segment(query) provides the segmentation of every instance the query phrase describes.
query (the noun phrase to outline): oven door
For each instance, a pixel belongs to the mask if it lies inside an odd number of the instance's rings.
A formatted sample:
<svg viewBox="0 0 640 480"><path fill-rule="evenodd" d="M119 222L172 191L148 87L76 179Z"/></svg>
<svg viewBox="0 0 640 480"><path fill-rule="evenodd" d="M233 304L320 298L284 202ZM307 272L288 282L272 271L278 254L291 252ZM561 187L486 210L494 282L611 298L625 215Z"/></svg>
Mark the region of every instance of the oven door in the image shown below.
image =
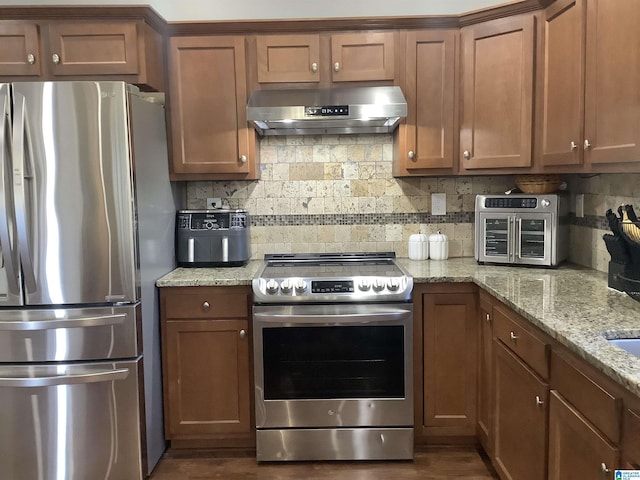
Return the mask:
<svg viewBox="0 0 640 480"><path fill-rule="evenodd" d="M254 347L256 418L256 428L303 428L332 427L413 426L412 307L410 303L396 304L350 304L271 306L258 305L254 307Z"/></svg>
<svg viewBox="0 0 640 480"><path fill-rule="evenodd" d="M514 263L514 215L511 213L479 212L476 221L476 259L480 262L503 263Z"/></svg>
<svg viewBox="0 0 640 480"><path fill-rule="evenodd" d="M553 241L555 234L554 215L550 213L544 213L528 214L522 213L516 215L514 224L515 230L514 240L515 239L514 259L513 263L518 264L546 266L554 265L555 261L552 257L553 247Z"/></svg>

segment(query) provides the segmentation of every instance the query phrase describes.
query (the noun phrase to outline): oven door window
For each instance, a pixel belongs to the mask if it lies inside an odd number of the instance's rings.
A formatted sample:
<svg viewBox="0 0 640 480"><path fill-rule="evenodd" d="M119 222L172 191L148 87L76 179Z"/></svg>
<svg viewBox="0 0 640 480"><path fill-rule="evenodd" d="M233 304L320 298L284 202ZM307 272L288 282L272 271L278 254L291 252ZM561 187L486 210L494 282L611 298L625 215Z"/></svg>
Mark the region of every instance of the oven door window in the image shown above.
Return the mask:
<svg viewBox="0 0 640 480"><path fill-rule="evenodd" d="M263 332L264 384L264 400L384 398L403 398L405 394L404 376L404 326L334 326L265 328Z"/></svg>
<svg viewBox="0 0 640 480"><path fill-rule="evenodd" d="M523 218L519 220L520 230L520 258L535 258L544 259L546 250L545 247L545 243L546 219L531 219Z"/></svg>
<svg viewBox="0 0 640 480"><path fill-rule="evenodd" d="M484 224L485 232L484 234L485 242L484 248L486 257L509 257L509 241L510 237L509 232L509 216L501 216L499 217L488 217L484 219Z"/></svg>

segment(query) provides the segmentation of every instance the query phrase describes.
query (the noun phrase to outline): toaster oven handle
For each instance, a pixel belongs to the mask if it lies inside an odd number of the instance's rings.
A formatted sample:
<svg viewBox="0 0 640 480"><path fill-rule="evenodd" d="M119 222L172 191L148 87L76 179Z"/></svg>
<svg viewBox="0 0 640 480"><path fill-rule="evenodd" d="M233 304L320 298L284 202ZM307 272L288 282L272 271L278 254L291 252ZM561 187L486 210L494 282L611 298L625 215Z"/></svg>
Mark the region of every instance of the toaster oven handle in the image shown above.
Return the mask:
<svg viewBox="0 0 640 480"><path fill-rule="evenodd" d="M521 259L522 234L522 218L517 216L516 221L516 225L514 239L514 260Z"/></svg>

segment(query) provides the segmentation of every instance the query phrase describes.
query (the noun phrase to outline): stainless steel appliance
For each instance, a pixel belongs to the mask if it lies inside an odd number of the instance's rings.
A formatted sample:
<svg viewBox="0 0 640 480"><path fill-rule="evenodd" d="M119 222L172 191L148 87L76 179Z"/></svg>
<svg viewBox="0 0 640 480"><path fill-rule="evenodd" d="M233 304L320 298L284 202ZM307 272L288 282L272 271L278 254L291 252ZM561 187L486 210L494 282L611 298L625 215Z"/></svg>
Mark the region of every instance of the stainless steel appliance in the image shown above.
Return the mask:
<svg viewBox="0 0 640 480"><path fill-rule="evenodd" d="M246 264L251 255L250 248L250 225L248 213L244 210L235 210L222 209L218 210L181 210L177 211L176 228L176 258L179 266L188 267L203 267L240 266Z"/></svg>
<svg viewBox="0 0 640 480"><path fill-rule="evenodd" d="M393 253L345 253L326 254L266 255L264 265L253 279L254 306L253 313L255 395L257 452L257 461L412 459L413 455L413 429L412 278L397 264Z"/></svg>
<svg viewBox="0 0 640 480"><path fill-rule="evenodd" d="M247 119L260 135L305 135L328 134L392 133L407 113L407 102L399 86L370 86L368 87L351 87L320 89L256 90L250 96L247 106Z"/></svg>
<svg viewBox="0 0 640 480"><path fill-rule="evenodd" d="M158 314L155 280L173 268L175 202L166 167L167 158L164 110L158 96L141 95L136 88L120 82L57 82L0 84L0 244L2 255L0 286L0 477L10 479L85 480L90 479L133 480L142 478L151 470L164 450Z"/></svg>
<svg viewBox="0 0 640 480"><path fill-rule="evenodd" d="M568 207L565 196L554 194L517 194L515 195L477 195L475 205L475 259L479 262L555 267L567 258L569 245Z"/></svg>

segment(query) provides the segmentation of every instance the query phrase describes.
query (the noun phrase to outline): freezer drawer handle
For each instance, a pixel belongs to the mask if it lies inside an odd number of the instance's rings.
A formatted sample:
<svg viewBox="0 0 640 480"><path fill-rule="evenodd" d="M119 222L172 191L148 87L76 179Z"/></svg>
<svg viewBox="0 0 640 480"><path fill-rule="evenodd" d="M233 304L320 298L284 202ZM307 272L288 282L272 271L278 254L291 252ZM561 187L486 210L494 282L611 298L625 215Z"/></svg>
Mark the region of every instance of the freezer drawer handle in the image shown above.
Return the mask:
<svg viewBox="0 0 640 480"><path fill-rule="evenodd" d="M125 368L94 373L89 373L64 376L57 376L35 377L36 378L26 377L20 378L0 377L0 387L45 387L62 385L81 384L104 382L122 380L126 378L129 374L129 369Z"/></svg>
<svg viewBox="0 0 640 480"><path fill-rule="evenodd" d="M21 331L44 330L64 328L78 328L104 326L108 326L122 324L126 317L126 314L115 314L113 315L105 315L76 318L35 321L0 321L0 331Z"/></svg>

